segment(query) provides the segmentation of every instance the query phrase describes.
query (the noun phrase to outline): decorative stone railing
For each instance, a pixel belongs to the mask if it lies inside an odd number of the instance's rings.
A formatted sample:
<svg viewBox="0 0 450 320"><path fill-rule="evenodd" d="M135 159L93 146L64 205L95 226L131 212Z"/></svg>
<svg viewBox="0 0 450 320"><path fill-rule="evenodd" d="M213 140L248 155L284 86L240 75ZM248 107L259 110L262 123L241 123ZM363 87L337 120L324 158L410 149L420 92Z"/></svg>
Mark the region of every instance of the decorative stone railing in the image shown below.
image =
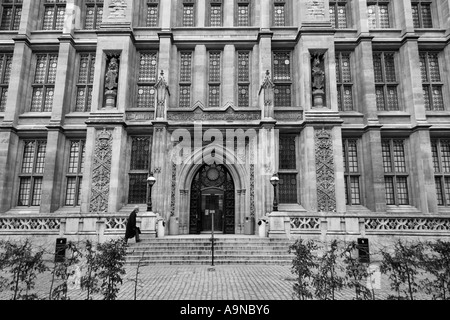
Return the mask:
<svg viewBox="0 0 450 320"><path fill-rule="evenodd" d="M431 231L429 232L443 231L450 232L450 218L365 218L364 225L366 233L381 231L392 231L396 232L409 231Z"/></svg>

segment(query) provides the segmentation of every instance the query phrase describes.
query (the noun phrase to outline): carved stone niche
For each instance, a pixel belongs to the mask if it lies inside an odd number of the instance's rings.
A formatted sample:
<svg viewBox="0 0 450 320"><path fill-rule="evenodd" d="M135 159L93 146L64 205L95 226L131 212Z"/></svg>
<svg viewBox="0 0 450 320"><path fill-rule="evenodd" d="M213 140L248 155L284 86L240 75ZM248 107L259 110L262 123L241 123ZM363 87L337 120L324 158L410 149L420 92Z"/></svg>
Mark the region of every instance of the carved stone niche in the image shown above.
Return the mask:
<svg viewBox="0 0 450 320"><path fill-rule="evenodd" d="M104 109L112 109L116 108L117 95L118 89L119 70L120 62L120 54L114 53L110 53L112 54L107 54L106 59L105 85L104 98Z"/></svg>
<svg viewBox="0 0 450 320"><path fill-rule="evenodd" d="M313 51L310 53L311 57L311 73L312 95L312 100L313 98L312 104L313 108L321 108L326 107L326 98L325 75L325 65L324 61L325 53L324 51Z"/></svg>

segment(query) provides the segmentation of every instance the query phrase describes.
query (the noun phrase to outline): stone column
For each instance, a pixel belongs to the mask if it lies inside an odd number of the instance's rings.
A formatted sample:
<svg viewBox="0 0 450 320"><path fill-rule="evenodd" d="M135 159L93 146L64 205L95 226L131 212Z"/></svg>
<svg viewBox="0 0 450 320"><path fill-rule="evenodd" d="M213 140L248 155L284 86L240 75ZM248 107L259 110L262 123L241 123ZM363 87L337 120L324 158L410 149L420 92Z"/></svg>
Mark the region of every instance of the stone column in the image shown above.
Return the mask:
<svg viewBox="0 0 450 320"><path fill-rule="evenodd" d="M192 100L194 104L199 101L205 106L207 102L206 99L207 95L206 94L206 82L207 58L207 54L205 45L196 45L194 54L193 63L194 64L193 71L193 79L196 79L193 83L193 100Z"/></svg>
<svg viewBox="0 0 450 320"><path fill-rule="evenodd" d="M224 49L223 58L223 91L222 106L228 103L232 103L236 102L237 107L237 100L235 99L236 83L236 78L235 71L236 73L235 62L235 49L234 45L225 45Z"/></svg>

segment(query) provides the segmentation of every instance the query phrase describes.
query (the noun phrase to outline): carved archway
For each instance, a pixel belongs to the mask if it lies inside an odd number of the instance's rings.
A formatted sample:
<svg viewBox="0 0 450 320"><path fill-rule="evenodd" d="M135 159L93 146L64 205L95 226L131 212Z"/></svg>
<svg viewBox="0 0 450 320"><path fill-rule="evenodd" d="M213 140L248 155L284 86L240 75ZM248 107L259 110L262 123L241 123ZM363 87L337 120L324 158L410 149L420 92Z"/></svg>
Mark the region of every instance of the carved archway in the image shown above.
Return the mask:
<svg viewBox="0 0 450 320"><path fill-rule="evenodd" d="M210 165L204 164L197 170L192 181L190 191L190 199L189 234L195 234L205 231L205 220L210 215L217 214L221 224L218 229L224 233L229 234L234 234L235 230L235 188L233 179L231 174L225 165L217 165L214 163ZM205 209L205 193L209 194L211 190L216 190L214 194L221 193L222 203L217 205L219 212L208 213L209 207Z"/></svg>

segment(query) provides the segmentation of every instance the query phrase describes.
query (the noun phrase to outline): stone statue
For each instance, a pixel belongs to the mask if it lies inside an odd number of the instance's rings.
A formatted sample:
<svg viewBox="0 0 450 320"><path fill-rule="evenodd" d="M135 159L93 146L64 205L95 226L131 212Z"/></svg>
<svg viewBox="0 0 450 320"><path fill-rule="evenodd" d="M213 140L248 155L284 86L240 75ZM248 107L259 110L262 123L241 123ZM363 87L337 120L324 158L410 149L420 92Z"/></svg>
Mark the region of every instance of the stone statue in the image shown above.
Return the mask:
<svg viewBox="0 0 450 320"><path fill-rule="evenodd" d="M106 78L105 87L110 90L116 89L117 87L118 71L119 73L118 63L116 58L112 57L108 65L108 69L106 73Z"/></svg>
<svg viewBox="0 0 450 320"><path fill-rule="evenodd" d="M321 56L318 54L316 54L313 59L312 71L313 79L313 89L317 89L322 90L324 85L325 72L322 70L320 65L321 63Z"/></svg>
<svg viewBox="0 0 450 320"><path fill-rule="evenodd" d="M116 107L116 101L118 84L119 66L117 57L112 56L108 65L107 70L105 77L105 108L110 109Z"/></svg>
<svg viewBox="0 0 450 320"><path fill-rule="evenodd" d="M263 92L263 103L264 107L263 112L263 118L273 118L274 116L273 104L274 98L274 87L275 87L271 79L269 70L267 70L262 84L259 93Z"/></svg>

